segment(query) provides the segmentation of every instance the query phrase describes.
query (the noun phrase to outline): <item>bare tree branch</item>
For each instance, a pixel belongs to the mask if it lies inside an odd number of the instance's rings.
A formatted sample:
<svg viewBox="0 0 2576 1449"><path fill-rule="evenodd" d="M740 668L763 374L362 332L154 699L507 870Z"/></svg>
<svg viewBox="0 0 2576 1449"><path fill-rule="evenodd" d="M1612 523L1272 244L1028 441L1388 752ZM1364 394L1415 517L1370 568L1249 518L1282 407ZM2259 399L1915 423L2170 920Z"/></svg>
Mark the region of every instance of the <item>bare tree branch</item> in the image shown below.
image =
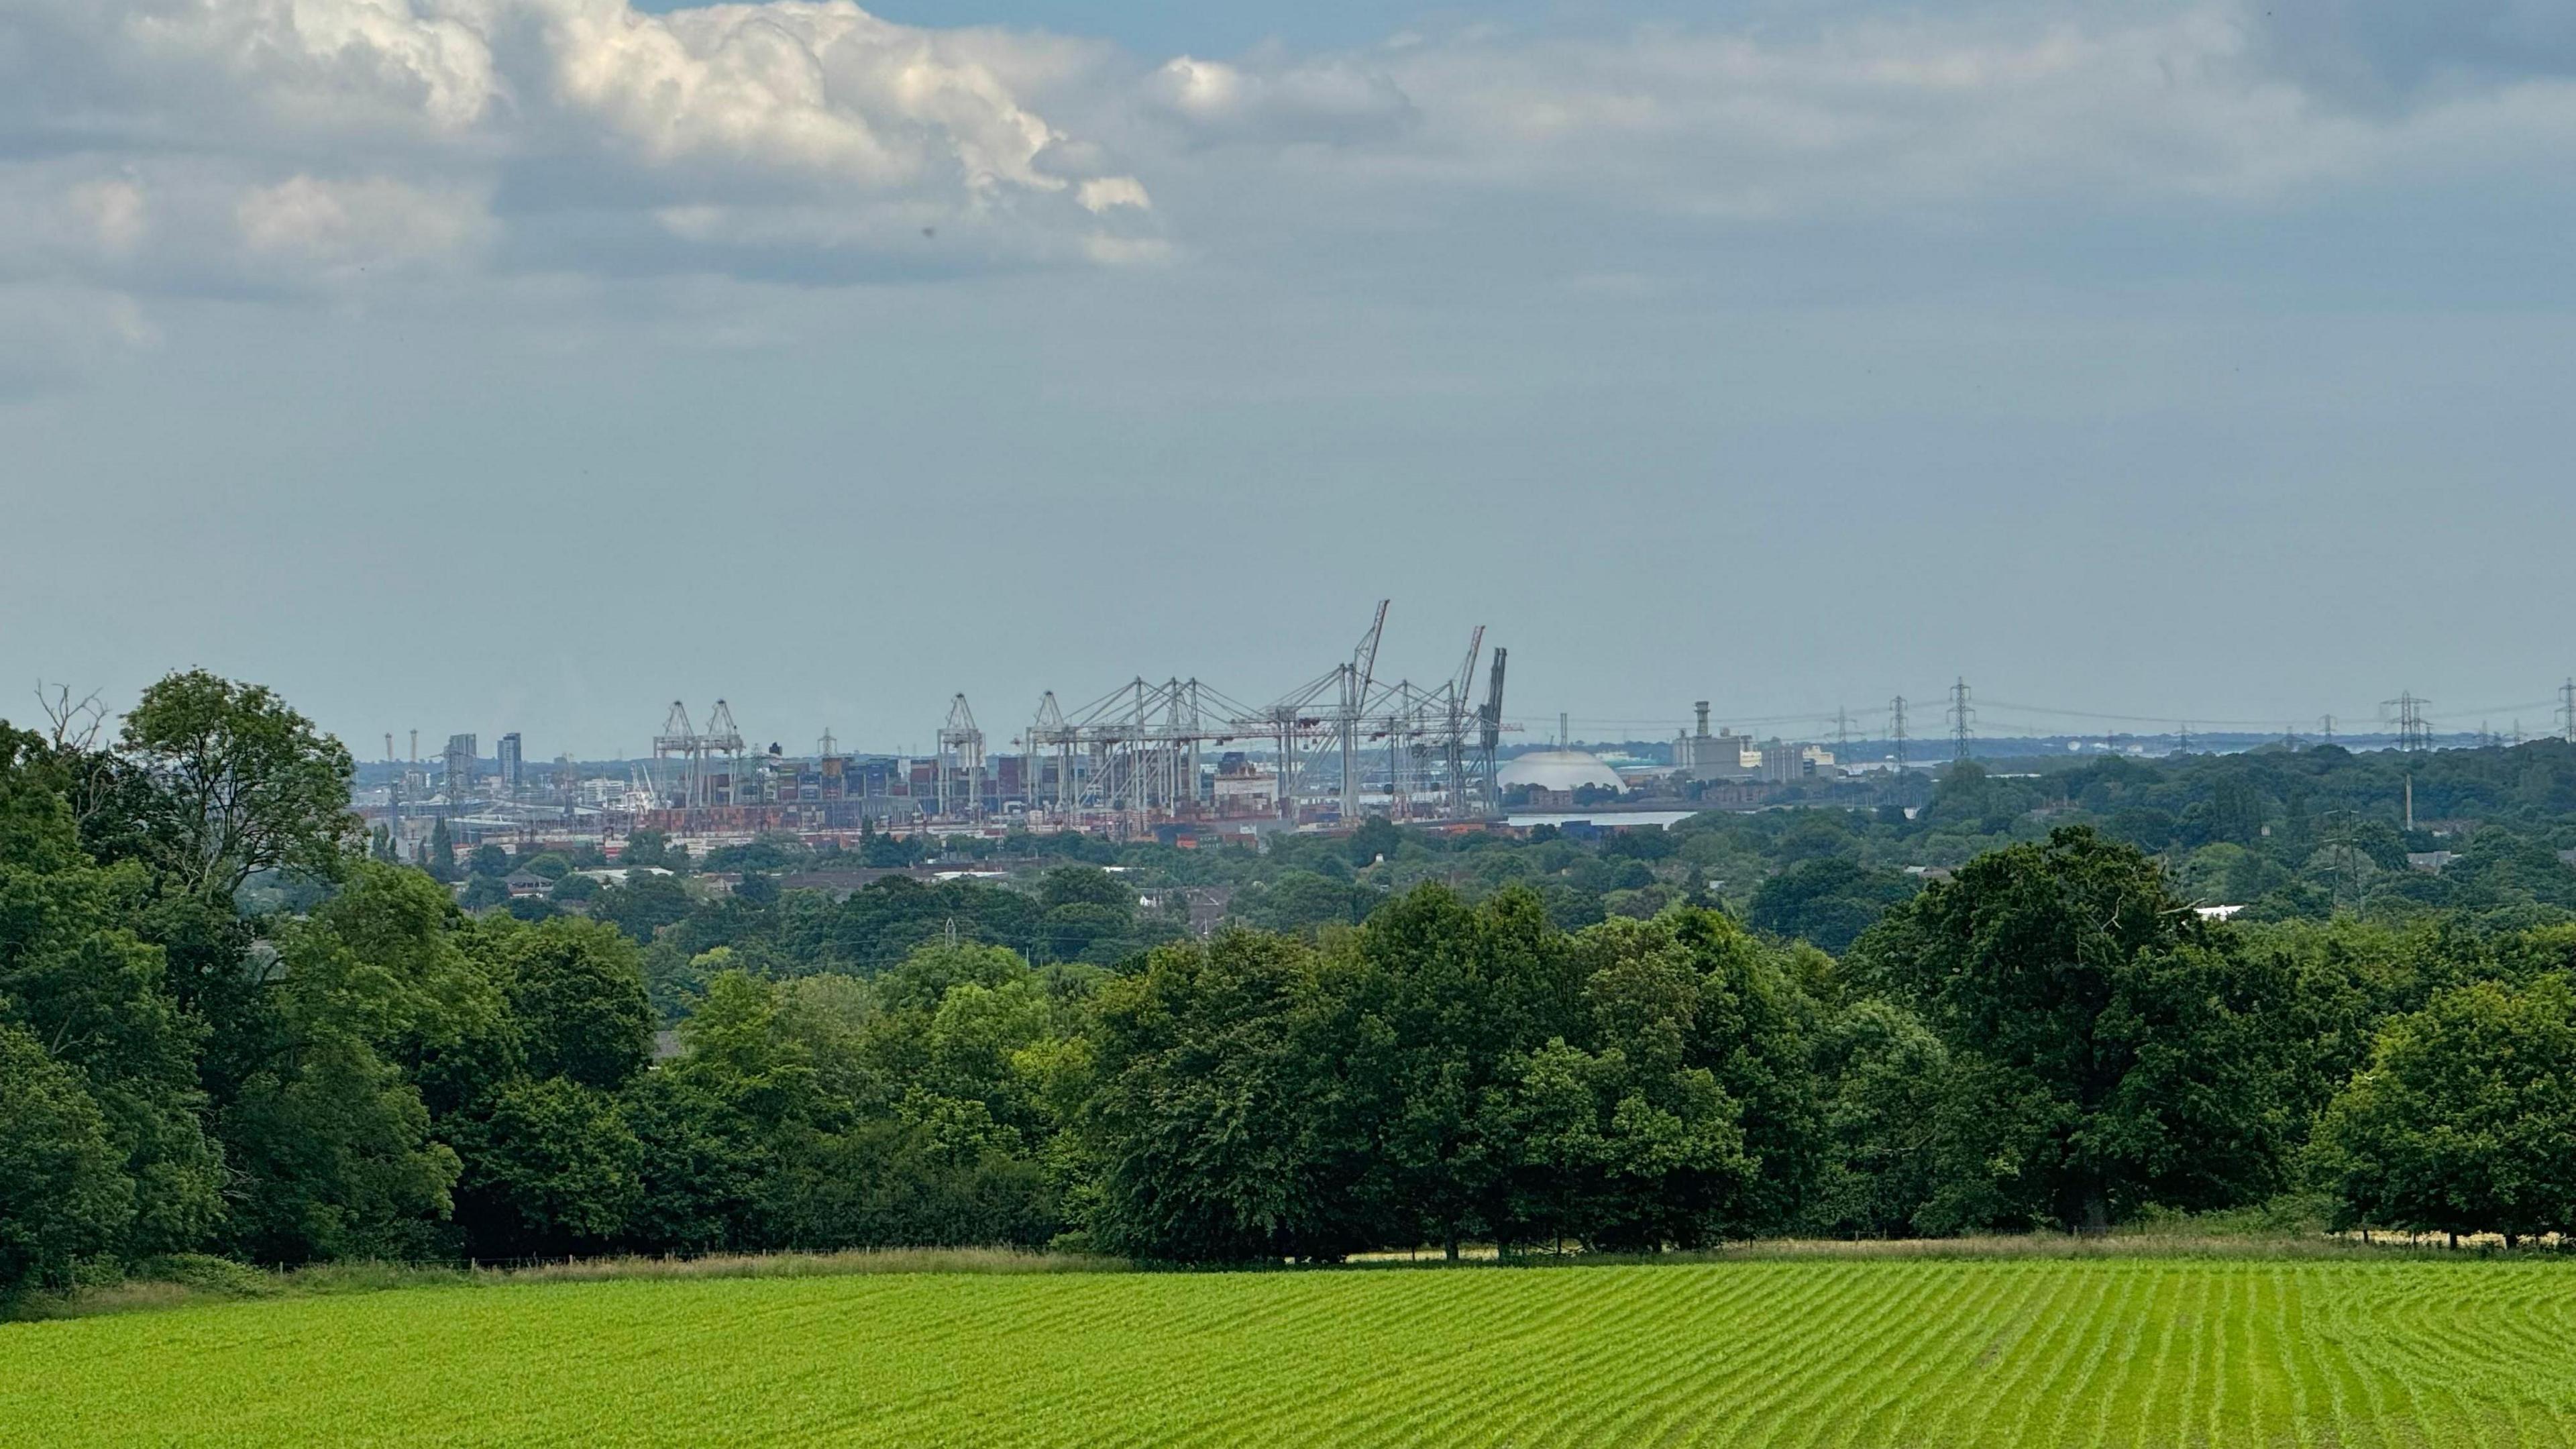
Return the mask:
<svg viewBox="0 0 2576 1449"><path fill-rule="evenodd" d="M47 722L49 743L57 754L75 753L85 755L94 752L109 712L96 690L77 701L70 696L68 686L47 684L40 679L36 686L36 695L43 715Z"/></svg>

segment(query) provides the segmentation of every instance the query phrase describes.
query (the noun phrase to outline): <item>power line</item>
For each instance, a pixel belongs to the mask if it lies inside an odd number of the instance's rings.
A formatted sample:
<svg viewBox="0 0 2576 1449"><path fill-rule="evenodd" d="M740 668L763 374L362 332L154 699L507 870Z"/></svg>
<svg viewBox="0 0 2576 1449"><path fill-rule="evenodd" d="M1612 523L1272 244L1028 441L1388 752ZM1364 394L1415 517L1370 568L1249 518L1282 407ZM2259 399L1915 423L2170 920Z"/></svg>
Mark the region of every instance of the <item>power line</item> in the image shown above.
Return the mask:
<svg viewBox="0 0 2576 1449"><path fill-rule="evenodd" d="M2143 715L2061 708L1989 699L1987 703L1990 707L2064 718L2099 720L2130 724L2175 725L2186 723L2176 717ZM2220 719L2202 718L2203 725L2259 727L2268 732L2276 720Z"/></svg>
<svg viewBox="0 0 2576 1449"><path fill-rule="evenodd" d="M2008 733L2025 731L2033 735L2084 733L2056 726L2052 721L2093 721L2164 728L2186 750L2206 740L2208 733L2249 734L2295 742L2302 738L2295 728L2285 731L2278 716L2267 719L2163 716L2071 708L1992 699L1975 700L1971 690L1968 735L1972 741L2000 723ZM1734 716L1730 724L1788 732L1789 727L1813 727L1817 739L1830 738L1847 745L1851 742L1853 719L1848 708ZM2552 712L2559 735L2576 744L2576 677L2570 677L2547 699L2449 711L2454 717L2509 716L2545 708ZM2438 731L2424 713L2430 701L2415 698L2416 724L2412 742L2404 725L2402 700L2384 701L2380 710L2395 730L2401 748L2430 749ZM1571 722L1596 728L1668 731L1677 726L1674 717L1571 717ZM1943 719L1955 739L1959 732L1956 710L1964 677L1944 692L1951 697ZM1526 717L1512 721L1532 734L1552 732L1567 720ZM2319 715L2318 740L2333 744L2343 714Z"/></svg>
<svg viewBox="0 0 2576 1449"><path fill-rule="evenodd" d="M1966 761L1970 754L1970 733L1974 715L1970 703L1970 692L1963 676L1959 676L1951 690L1952 703L1947 713L1952 728L1954 743L1954 761Z"/></svg>
<svg viewBox="0 0 2576 1449"><path fill-rule="evenodd" d="M1906 698L1900 694L1894 697L1890 705L1891 725L1891 736L1894 749L1894 762L1897 773L1902 777L1906 768Z"/></svg>
<svg viewBox="0 0 2576 1449"><path fill-rule="evenodd" d="M2410 691L2403 691L2397 699L2383 702L2383 718L2393 709L2398 731L2398 747L2401 751L2414 752L2429 749L2430 737L2422 712L2423 706L2428 702L2412 695Z"/></svg>

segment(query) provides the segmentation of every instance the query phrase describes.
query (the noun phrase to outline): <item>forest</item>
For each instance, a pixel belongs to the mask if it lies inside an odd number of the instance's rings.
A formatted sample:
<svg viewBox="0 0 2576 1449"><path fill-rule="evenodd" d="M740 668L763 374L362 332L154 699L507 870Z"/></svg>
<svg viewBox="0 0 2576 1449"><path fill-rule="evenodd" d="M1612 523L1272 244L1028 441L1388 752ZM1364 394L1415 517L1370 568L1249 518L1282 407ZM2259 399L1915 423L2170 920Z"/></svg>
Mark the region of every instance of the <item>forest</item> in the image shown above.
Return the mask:
<svg viewBox="0 0 2576 1449"><path fill-rule="evenodd" d="M0 1295L53 1291L209 1254L269 1265L363 1258L445 1261L884 1245L1015 1244L1174 1262L1335 1261L1378 1248L1654 1251L1760 1238L2101 1229L2167 1214L2228 1214L2310 1228L2497 1235L2511 1248L2576 1227L2576 875L2565 744L2403 759L2314 750L2011 774L1954 766L1921 808L1699 816L1670 832L1548 838L1440 837L1389 826L1204 853L1072 839L984 848L1055 853L1026 883L884 881L841 897L778 887L797 860L773 843L603 890L468 910L476 853L425 870L380 859L348 810L349 754L270 690L189 672L150 688L113 737L0 727ZM1203 939L1139 900L1144 885L1229 885L1229 922ZM2407 789L2424 826L2410 836L2391 802Z"/></svg>

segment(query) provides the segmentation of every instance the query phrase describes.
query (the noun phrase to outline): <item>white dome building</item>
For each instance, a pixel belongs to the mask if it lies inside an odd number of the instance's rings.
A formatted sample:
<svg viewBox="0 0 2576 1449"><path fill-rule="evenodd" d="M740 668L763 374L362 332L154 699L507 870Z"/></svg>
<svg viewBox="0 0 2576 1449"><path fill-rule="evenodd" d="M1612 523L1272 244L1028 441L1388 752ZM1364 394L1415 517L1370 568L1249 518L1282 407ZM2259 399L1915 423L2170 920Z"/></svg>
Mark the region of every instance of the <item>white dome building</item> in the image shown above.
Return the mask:
<svg viewBox="0 0 2576 1449"><path fill-rule="evenodd" d="M1497 785L1504 789L1523 787L1554 792L1570 792L1588 786L1618 791L1625 787L1618 773L1598 757L1583 751L1561 749L1528 752L1503 763L1497 771Z"/></svg>

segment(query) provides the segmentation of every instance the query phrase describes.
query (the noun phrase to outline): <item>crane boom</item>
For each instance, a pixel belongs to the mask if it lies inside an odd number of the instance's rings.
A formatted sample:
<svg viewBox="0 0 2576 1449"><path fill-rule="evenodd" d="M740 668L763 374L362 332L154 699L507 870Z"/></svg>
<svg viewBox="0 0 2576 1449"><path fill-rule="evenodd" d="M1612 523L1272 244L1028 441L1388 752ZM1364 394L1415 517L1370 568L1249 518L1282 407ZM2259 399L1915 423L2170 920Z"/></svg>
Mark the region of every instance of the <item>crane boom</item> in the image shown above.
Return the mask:
<svg viewBox="0 0 2576 1449"><path fill-rule="evenodd" d="M1508 650L1498 646L1493 655L1489 678L1489 690L1487 700L1479 710L1481 749L1489 755L1498 746Z"/></svg>
<svg viewBox="0 0 2576 1449"><path fill-rule="evenodd" d="M1354 651L1353 672L1356 682L1355 691L1350 699L1349 708L1354 711L1365 709L1373 678L1374 662L1377 655L1386 616L1391 600L1382 599L1376 609L1372 624Z"/></svg>

